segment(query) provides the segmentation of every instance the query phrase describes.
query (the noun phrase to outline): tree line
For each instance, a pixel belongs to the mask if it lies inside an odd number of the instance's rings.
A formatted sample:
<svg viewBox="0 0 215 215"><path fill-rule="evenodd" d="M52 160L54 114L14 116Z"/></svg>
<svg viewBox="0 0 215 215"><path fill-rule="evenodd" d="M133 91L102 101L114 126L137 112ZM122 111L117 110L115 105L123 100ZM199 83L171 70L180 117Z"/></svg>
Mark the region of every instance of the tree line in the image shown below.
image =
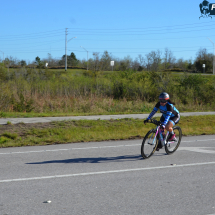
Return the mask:
<svg viewBox="0 0 215 215"><path fill-rule="evenodd" d="M130 70L139 71L166 71L164 70L180 71L203 72L202 64L205 64L205 73L212 73L213 65L213 54L208 52L206 48L201 48L197 51L195 59L184 60L184 58L176 59L173 53L170 49L166 48L163 54L160 50L150 52L144 56L140 54L133 60L129 55L121 59L115 57L110 53L107 50L102 53L94 52L92 57L88 61L85 59L79 60L73 52L69 55L67 55L67 64L69 68L69 66L87 68L88 65L89 70L96 71L109 71L107 70L122 71ZM61 59L57 59L53 58L49 52L47 57L41 60L38 55L33 62L28 62L28 63L24 60L19 60L11 56L4 59L4 65L7 67L17 66L22 67L28 66L33 67L44 67L47 62L49 67L56 67L65 65L65 55L62 56ZM113 69L110 65L110 61L114 61L114 66Z"/></svg>

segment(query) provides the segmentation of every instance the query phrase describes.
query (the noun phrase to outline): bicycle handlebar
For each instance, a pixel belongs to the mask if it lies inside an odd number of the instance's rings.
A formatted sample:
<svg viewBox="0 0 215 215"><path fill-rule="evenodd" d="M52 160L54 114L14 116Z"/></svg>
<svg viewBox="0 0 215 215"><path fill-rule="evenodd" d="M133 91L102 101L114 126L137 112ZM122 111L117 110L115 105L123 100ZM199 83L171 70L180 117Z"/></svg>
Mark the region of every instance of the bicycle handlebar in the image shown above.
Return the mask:
<svg viewBox="0 0 215 215"><path fill-rule="evenodd" d="M161 122L154 119L150 119L149 122L150 123L152 123L158 126L161 125Z"/></svg>

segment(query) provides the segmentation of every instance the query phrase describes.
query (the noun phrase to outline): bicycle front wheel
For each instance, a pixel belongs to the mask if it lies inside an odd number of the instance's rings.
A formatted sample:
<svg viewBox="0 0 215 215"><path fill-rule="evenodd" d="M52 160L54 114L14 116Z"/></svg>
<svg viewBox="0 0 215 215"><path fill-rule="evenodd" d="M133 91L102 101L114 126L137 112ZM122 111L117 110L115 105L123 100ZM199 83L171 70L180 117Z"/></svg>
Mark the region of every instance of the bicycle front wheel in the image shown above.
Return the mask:
<svg viewBox="0 0 215 215"><path fill-rule="evenodd" d="M141 150L141 154L144 159L146 159L152 156L154 153L157 147L158 143L157 137L156 139L155 137L156 131L157 130L153 129L149 131L144 138L142 143Z"/></svg>
<svg viewBox="0 0 215 215"><path fill-rule="evenodd" d="M172 141L168 141L169 136L167 139L167 144L165 146L165 150L167 154L171 154L175 152L179 146L182 138L182 131L180 127L179 126L175 126L174 128L173 126L173 130L175 134L176 138L176 140Z"/></svg>

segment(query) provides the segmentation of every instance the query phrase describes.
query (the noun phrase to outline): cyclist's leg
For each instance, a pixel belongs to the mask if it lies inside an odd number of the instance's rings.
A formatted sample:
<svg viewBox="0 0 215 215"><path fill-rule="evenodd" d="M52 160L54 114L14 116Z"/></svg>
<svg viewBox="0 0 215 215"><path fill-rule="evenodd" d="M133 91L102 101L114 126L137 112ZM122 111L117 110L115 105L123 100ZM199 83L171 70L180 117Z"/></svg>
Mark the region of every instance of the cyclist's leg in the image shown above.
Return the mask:
<svg viewBox="0 0 215 215"><path fill-rule="evenodd" d="M173 131L172 127L178 123L180 119L180 115L172 117L171 117L168 122L165 128L167 131L172 132Z"/></svg>
<svg viewBox="0 0 215 215"><path fill-rule="evenodd" d="M170 119L167 124L166 123L165 129L171 133L173 131L172 127L176 124Z"/></svg>
<svg viewBox="0 0 215 215"><path fill-rule="evenodd" d="M169 130L170 135L169 140L171 140L175 139L175 135L173 130L173 126L177 124L178 123L180 119L180 115L176 116L171 118L170 119L167 124L165 128L168 132Z"/></svg>
<svg viewBox="0 0 215 215"><path fill-rule="evenodd" d="M171 120L169 120L165 128L168 132L169 130L169 135L168 140L175 140L175 135L173 130L173 126L176 124Z"/></svg>
<svg viewBox="0 0 215 215"><path fill-rule="evenodd" d="M156 149L156 151L159 151L159 149L162 149L163 145L162 147L161 140L159 140L159 135L157 135L158 141L158 145ZM165 118L164 119L163 114L160 119L160 122L164 122Z"/></svg>

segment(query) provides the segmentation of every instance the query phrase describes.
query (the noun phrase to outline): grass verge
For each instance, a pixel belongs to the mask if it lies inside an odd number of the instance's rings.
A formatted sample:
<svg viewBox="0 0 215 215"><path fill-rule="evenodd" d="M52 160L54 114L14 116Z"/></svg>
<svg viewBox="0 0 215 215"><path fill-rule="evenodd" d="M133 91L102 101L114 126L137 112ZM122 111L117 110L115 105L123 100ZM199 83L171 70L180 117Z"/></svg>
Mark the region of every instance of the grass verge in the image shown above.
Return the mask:
<svg viewBox="0 0 215 215"><path fill-rule="evenodd" d="M137 119L132 119L124 118L126 119L114 120L95 120L97 121L89 120L65 121L46 123L37 123L27 124L21 123L13 125L12 124L2 125L0 131L0 147L16 147L25 146L46 145L67 143L80 142L98 141L113 140L136 139L142 139L149 130L154 127L152 124L143 125L143 120ZM215 115L208 115L206 116L199 116L181 117L179 125L182 129L183 135L198 135L215 134Z"/></svg>

